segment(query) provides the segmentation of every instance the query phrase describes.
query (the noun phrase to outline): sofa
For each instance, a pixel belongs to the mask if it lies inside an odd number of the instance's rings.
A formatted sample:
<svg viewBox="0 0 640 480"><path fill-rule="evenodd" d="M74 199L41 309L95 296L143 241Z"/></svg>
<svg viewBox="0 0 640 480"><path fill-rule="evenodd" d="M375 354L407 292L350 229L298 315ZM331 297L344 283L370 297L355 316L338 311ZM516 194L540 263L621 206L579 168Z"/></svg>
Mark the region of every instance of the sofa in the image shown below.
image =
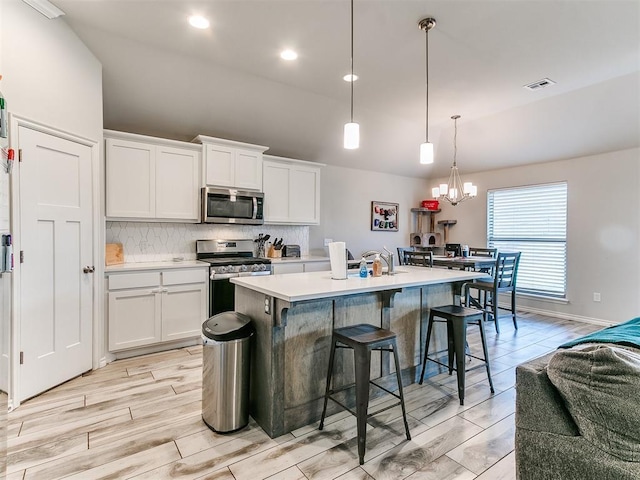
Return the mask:
<svg viewBox="0 0 640 480"><path fill-rule="evenodd" d="M619 325L594 333L566 344L554 352L520 365L516 368L516 429L515 440L516 478L520 480L640 480L640 318Z"/></svg>

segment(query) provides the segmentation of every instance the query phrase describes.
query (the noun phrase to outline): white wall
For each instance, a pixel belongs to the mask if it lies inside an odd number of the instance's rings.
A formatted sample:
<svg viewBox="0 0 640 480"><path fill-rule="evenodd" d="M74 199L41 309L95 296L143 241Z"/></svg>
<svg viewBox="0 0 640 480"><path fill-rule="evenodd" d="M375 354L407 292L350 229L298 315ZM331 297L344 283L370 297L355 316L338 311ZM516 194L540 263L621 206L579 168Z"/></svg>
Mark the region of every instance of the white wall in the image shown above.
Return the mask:
<svg viewBox="0 0 640 480"><path fill-rule="evenodd" d="M486 246L487 191L491 189L563 181L568 182L567 304L519 298L519 305L588 318L619 323L640 315L640 183L640 149L627 150L561 161L463 175L463 181L471 181L478 186L478 197L454 207L441 203L442 210L437 219L452 218L459 222L450 229L450 241L475 246ZM593 292L601 292L601 303L593 302ZM439 181L433 180L428 187L436 186Z"/></svg>
<svg viewBox="0 0 640 480"><path fill-rule="evenodd" d="M310 248L312 253L327 254L322 242L326 237L336 241L345 241L348 248L356 258L363 252L370 249L381 250L384 245L395 253L397 247L409 245L410 233L415 231L415 218L409 209L420 206L422 200L428 198L426 180L333 166L326 166L322 172L321 203L321 225L310 227ZM398 232L371 231L371 201L399 203Z"/></svg>
<svg viewBox="0 0 640 480"><path fill-rule="evenodd" d="M102 65L60 17L51 21L20 0L2 0L4 7L0 32L2 36L2 92L6 98L9 112L96 141L102 140Z"/></svg>

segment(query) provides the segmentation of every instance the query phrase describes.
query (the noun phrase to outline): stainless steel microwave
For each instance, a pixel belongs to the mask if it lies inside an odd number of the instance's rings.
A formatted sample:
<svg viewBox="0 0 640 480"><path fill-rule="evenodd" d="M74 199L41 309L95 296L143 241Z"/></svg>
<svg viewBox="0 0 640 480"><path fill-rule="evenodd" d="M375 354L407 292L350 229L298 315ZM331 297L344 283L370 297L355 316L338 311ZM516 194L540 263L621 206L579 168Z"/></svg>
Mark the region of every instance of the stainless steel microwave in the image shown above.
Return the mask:
<svg viewBox="0 0 640 480"><path fill-rule="evenodd" d="M264 222L263 209L264 211L264 194L259 192L220 188L204 187L202 190L202 223L246 224L249 225L262 225Z"/></svg>

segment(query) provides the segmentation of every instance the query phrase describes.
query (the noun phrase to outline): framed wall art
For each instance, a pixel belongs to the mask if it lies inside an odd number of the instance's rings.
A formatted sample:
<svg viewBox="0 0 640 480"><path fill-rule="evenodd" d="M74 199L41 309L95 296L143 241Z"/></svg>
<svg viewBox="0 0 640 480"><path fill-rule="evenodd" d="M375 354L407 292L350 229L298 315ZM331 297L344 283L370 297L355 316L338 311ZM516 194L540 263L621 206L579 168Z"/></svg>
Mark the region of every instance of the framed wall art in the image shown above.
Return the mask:
<svg viewBox="0 0 640 480"><path fill-rule="evenodd" d="M372 201L371 204L371 231L398 231L398 210L399 204L395 203Z"/></svg>

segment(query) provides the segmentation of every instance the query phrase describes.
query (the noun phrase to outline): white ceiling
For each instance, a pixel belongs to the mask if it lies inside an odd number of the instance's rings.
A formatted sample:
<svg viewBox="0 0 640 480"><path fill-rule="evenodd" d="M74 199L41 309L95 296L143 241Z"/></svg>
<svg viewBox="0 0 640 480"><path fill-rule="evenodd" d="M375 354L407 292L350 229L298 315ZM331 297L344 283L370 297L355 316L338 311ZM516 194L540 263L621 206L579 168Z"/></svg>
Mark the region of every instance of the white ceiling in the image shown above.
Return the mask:
<svg viewBox="0 0 640 480"><path fill-rule="evenodd" d="M479 1L355 0L354 66L360 78L355 84L355 119L361 126L361 148L352 152L342 149L342 127L349 119L349 84L341 79L349 69L349 0L334 0L52 0L66 13L65 20L104 65L104 127L190 141L197 133L270 146L267 153L351 167L422 177L447 176L453 152L452 115L458 114L458 162L462 173L580 156L640 146L640 2L636 0L519 0ZM436 17L437 25L429 34L430 102L429 139L435 144L436 162L433 166L418 165L418 149L425 136L425 35L416 24L426 16ZM186 17L197 12L210 18L211 28L203 31L190 28ZM558 83L541 91L530 92L521 86L548 76ZM298 61L285 63L278 55L285 46L299 51Z"/></svg>

